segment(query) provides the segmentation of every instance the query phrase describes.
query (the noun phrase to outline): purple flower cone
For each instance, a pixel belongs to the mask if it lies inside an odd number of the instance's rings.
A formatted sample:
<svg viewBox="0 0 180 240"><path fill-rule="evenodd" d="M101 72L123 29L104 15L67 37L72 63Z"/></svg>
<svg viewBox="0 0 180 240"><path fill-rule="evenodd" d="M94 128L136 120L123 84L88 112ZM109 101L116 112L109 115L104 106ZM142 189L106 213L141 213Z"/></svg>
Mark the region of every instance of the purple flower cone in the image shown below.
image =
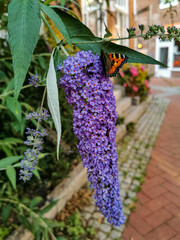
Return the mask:
<svg viewBox="0 0 180 240"><path fill-rule="evenodd" d="M88 179L91 184L91 189L94 188L95 192L94 197L97 205L102 213L107 219L107 221L115 226L119 226L125 222L125 217L122 211L122 206L120 196L120 188L118 176L118 166L117 164L118 158L115 141L116 131L115 123L116 123L117 116L115 104L115 98L113 94L113 86L109 78L105 77L101 61L99 55L94 55L90 52L80 51L73 57L69 57L63 62L63 66L58 66L62 75L59 84L65 88L67 101L73 106L73 130L79 141L78 148L81 155L84 167L87 167L87 173Z"/></svg>

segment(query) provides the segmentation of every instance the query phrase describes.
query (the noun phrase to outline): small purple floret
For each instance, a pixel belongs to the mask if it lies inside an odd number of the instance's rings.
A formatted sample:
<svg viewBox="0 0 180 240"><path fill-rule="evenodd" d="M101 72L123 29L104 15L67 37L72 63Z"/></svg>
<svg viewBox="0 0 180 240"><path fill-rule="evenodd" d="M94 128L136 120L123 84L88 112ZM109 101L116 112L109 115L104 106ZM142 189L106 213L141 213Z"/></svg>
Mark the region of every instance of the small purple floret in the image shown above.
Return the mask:
<svg viewBox="0 0 180 240"><path fill-rule="evenodd" d="M49 115L47 110L42 110L35 112L35 111L31 113L28 114L26 118L28 120L32 118L40 121L45 120L47 120L48 119L50 115Z"/></svg>
<svg viewBox="0 0 180 240"><path fill-rule="evenodd" d="M29 84L33 85L34 87L38 87L37 86L40 82L41 80L36 76L38 75L34 76L36 75L32 75L31 78L27 79L29 80Z"/></svg>
<svg viewBox="0 0 180 240"><path fill-rule="evenodd" d="M47 136L47 132L45 129L39 130L28 128L26 128L27 140L23 143L30 147L24 152L24 156L20 163L21 170L20 171L20 175L19 179L21 179L25 182L31 179L31 178L33 174L32 172L35 170L35 166L38 161L38 154L39 156L41 149L42 151L42 146L44 142L43 139L43 137ZM45 120L50 116L47 112L47 110L40 110L42 111L30 113L28 114L27 119L29 119L33 118L40 121L43 120Z"/></svg>
<svg viewBox="0 0 180 240"><path fill-rule="evenodd" d="M91 188L95 188L95 193L94 197L97 205L102 213L107 218L108 222L115 226L119 226L125 222L125 217L122 211L122 206L120 196L120 188L118 176L118 166L117 164L118 158L115 141L116 131L115 123L116 123L117 116L115 104L115 98L113 95L113 86L110 80L104 75L101 61L99 55L94 55L90 52L81 51L76 53L74 57L68 57L63 63L63 69L61 65L58 67L62 74L59 84L64 87L68 103L73 106L73 129L79 141L77 147L81 155L84 167L87 167L87 176L91 184Z"/></svg>

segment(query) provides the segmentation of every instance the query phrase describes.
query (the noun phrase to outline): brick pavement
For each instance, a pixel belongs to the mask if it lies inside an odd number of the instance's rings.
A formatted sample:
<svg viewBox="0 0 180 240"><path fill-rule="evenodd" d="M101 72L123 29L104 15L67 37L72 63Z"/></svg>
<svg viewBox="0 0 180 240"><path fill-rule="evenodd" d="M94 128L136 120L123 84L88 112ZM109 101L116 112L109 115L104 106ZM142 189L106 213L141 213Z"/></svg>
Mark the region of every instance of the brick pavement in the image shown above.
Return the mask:
<svg viewBox="0 0 180 240"><path fill-rule="evenodd" d="M180 240L180 95L175 95L173 96L167 96L171 101L168 107L167 112L155 145L154 150L153 148L151 159L147 167L145 181L142 186L142 190L137 194L139 200L135 211L131 215L122 236L121 240ZM170 85L166 81L158 80L159 81L152 80L156 85L160 84L166 86ZM173 84L180 85L180 80L178 81L172 81Z"/></svg>

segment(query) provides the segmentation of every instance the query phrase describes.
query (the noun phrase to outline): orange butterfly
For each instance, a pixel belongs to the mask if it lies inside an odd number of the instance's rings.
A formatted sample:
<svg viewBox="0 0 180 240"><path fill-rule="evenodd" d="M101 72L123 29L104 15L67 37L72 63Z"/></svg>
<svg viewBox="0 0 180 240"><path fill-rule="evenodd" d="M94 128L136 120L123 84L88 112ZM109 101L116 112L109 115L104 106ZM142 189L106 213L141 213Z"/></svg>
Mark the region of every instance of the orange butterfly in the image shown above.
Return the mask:
<svg viewBox="0 0 180 240"><path fill-rule="evenodd" d="M104 53L101 49L101 59L106 76L110 77L115 76L119 69L120 68L126 63L127 63L128 59L128 57L126 55L117 53L109 53L111 54Z"/></svg>

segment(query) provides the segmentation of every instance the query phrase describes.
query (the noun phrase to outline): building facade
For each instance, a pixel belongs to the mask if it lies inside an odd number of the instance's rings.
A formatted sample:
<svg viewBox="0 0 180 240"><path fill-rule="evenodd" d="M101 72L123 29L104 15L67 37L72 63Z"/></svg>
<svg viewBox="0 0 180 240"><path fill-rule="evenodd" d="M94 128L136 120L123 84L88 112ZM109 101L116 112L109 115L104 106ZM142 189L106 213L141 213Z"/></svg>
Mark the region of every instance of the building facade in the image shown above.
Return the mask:
<svg viewBox="0 0 180 240"><path fill-rule="evenodd" d="M127 37L127 35L126 28L129 27L129 1L127 0L109 0L109 6L107 6L107 2L104 0L81 0L82 14L82 22L90 28L91 30L96 36L103 37L106 32L105 31L105 25L106 25L112 34L113 39L114 38L123 37ZM117 43L124 45L129 46L129 41L127 40L122 41L124 42L120 41Z"/></svg>
<svg viewBox="0 0 180 240"><path fill-rule="evenodd" d="M157 65L151 69L154 73L156 77L168 77L166 78L175 77L180 77L180 42L172 40L173 41L162 41L157 37L147 41L142 39L137 39L135 42L135 49L152 57L162 62L168 66L168 68L164 68ZM180 4L178 0L172 0L172 12L170 12L169 8L170 4L166 3L165 4L165 0L146 0L142 1L140 0L136 0L137 4L137 9L135 17L135 22L134 26L138 29L138 24L144 24L146 27L146 32L148 29L148 25L153 25L153 24L165 26L166 29L169 26L175 26L180 29ZM173 18L170 17L170 13L174 13L173 14Z"/></svg>

